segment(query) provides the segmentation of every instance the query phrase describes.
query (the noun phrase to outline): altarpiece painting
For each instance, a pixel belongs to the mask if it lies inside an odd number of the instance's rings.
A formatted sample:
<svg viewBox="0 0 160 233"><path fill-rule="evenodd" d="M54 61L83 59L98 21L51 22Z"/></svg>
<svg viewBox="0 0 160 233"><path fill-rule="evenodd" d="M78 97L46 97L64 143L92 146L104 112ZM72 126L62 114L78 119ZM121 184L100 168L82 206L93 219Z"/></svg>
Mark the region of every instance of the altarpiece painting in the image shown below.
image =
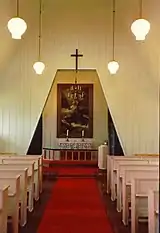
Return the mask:
<svg viewBox="0 0 160 233"><path fill-rule="evenodd" d="M80 98L77 93L77 95L71 95L71 90L76 87L74 87L74 84L57 84L57 137L60 138L66 138L67 134L67 129L68 131L68 137L71 138L81 138L82 136L82 130L84 133L84 138L93 138L93 84L81 84L79 85L81 92Z"/></svg>

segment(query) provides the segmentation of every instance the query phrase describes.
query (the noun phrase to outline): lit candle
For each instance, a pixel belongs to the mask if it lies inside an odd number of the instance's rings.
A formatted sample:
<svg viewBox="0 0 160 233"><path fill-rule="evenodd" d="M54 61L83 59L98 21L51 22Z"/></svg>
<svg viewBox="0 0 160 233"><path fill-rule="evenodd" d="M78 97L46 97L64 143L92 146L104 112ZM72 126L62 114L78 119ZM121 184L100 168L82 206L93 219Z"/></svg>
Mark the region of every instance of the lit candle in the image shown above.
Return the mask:
<svg viewBox="0 0 160 233"><path fill-rule="evenodd" d="M84 130L82 130L82 137L84 137Z"/></svg>
<svg viewBox="0 0 160 233"><path fill-rule="evenodd" d="M67 128L67 136L68 138L69 131Z"/></svg>

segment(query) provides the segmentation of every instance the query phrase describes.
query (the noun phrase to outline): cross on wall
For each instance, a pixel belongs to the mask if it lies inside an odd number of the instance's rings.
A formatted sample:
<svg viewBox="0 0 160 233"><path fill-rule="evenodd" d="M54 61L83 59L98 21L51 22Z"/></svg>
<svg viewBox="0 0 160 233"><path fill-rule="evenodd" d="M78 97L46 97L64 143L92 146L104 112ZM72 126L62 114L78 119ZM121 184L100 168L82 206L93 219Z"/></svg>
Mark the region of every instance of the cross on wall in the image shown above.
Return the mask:
<svg viewBox="0 0 160 233"><path fill-rule="evenodd" d="M78 49L76 49L76 53L75 54L71 54L71 57L75 57L75 67L76 73L78 70L78 59L79 57L83 57L83 54L79 54L78 51Z"/></svg>

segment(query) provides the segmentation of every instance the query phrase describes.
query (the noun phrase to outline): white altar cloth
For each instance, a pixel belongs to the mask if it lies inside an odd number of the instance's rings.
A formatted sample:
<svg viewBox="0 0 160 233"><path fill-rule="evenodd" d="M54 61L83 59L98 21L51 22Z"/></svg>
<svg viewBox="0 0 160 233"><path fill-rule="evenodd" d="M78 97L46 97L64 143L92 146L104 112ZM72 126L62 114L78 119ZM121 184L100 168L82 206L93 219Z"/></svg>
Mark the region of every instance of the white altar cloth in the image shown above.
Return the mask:
<svg viewBox="0 0 160 233"><path fill-rule="evenodd" d="M93 147L93 139L87 138L82 139L80 138L68 138L68 140L65 138L59 138L58 141L58 148L63 149L92 149Z"/></svg>

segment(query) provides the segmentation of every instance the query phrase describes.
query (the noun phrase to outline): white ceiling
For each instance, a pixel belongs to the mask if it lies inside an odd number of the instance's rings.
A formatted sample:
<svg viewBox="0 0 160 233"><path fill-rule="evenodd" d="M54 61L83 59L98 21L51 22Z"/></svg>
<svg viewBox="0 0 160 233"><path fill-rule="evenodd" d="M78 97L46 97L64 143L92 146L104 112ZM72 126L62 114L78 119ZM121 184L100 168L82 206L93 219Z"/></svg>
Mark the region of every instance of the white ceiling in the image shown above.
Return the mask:
<svg viewBox="0 0 160 233"><path fill-rule="evenodd" d="M70 12L72 12L72 20L75 21L75 28L77 23L80 19L81 23L85 25L86 21L82 19L86 19L88 16L88 21L94 19L90 19L90 6L92 3L92 12L94 9L97 14L97 7L101 13L106 6L108 12L112 12L112 1L110 0L93 1L89 0L74 1L72 0L69 1L65 0L44 0L43 2L45 11L48 14L44 14L44 25L47 24L50 19L52 12L52 7L57 8L57 11L63 12L62 24L64 24L67 17L71 17ZM159 28L160 22L160 0L144 0L143 3L143 11L144 17L148 18L151 23L151 29L150 34L147 39L148 43L144 46L140 48L140 52L146 57L148 61L148 65L157 70L157 65L160 66L160 60L159 56L160 52L160 32ZM0 64L0 71L7 66L9 62L13 57L17 49L21 49L21 45L20 41L12 40L7 28L7 23L10 18L15 15L16 11L16 0L0 0ZM118 35L117 44L124 45L125 41L124 34L124 30L128 30L131 35L130 29L130 25L133 20L138 16L139 8L139 0L123 0L119 1L117 0L116 11L117 22L116 25L116 32ZM26 20L29 29L26 34L23 40L32 32L30 31L37 29L38 31L37 25L39 6L39 0L20 0L20 15ZM61 25L56 23L56 16L52 15L53 25L56 31L56 25ZM110 34L110 22L106 21L106 30L108 30ZM81 4L86 4L85 11L84 10L84 6L81 11ZM96 24L96 14L95 19L94 24ZM101 27L101 24L96 26Z"/></svg>

